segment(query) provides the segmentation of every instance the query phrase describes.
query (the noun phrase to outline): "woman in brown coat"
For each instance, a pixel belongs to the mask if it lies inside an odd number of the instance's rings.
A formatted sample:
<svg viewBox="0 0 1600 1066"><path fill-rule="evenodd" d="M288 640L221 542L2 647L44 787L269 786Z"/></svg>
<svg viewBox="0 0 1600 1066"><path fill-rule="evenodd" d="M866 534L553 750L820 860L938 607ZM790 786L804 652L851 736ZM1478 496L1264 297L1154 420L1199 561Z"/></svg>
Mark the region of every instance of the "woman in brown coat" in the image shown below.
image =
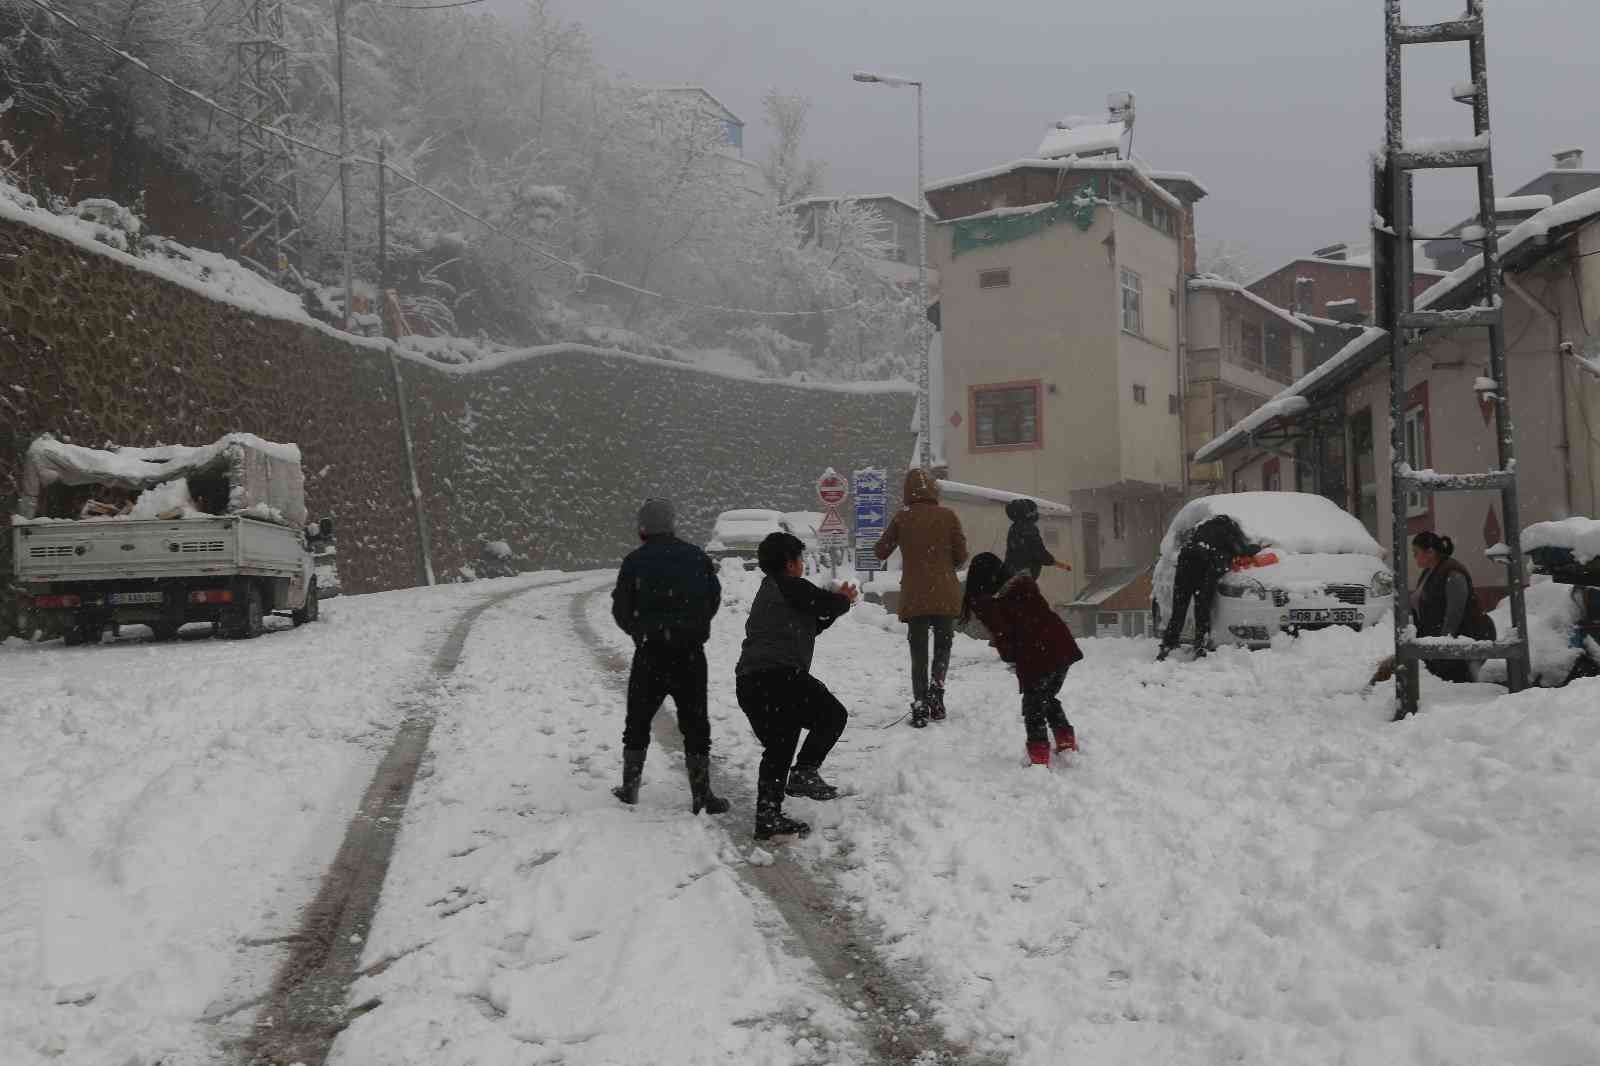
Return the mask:
<svg viewBox="0 0 1600 1066"><path fill-rule="evenodd" d="M967 544L956 514L939 503L937 482L927 470L913 469L906 474L902 505L877 543L874 553L885 561L898 547L902 557L902 572L897 614L908 625L913 693L911 725L924 728L930 718L937 721L945 719L944 686L957 618L961 612L963 593L956 571L967 559ZM928 640L931 633L934 646L930 678Z"/></svg>

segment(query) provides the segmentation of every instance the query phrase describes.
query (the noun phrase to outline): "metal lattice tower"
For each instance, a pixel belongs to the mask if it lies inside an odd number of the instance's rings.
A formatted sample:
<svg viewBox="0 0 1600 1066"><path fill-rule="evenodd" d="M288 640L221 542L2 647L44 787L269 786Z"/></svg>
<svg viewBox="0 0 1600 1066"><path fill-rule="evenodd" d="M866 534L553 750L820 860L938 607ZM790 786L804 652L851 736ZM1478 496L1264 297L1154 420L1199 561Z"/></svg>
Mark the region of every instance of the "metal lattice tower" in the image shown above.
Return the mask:
<svg viewBox="0 0 1600 1066"><path fill-rule="evenodd" d="M240 0L241 34L236 46L236 76L234 95L242 114L260 125L239 124L236 161L237 219L242 234L236 250L239 257L265 274L276 277L298 264L297 238L300 230L295 160L289 142L269 131L292 132L287 49L284 45L283 0Z"/></svg>
<svg viewBox="0 0 1600 1066"><path fill-rule="evenodd" d="M1470 660L1505 659L1513 692L1527 686L1529 663L1514 433L1507 376L1490 130L1490 117L1482 0L1466 0L1466 10L1459 19L1430 25L1405 24L1400 0L1385 0L1387 146L1375 172L1375 209L1388 225L1374 228L1375 319L1389 331L1391 346L1392 551L1395 580L1395 671L1397 720L1418 710L1420 664L1429 659ZM1513 630L1497 639L1436 643L1415 637L1410 617L1406 494L1417 492L1499 492L1504 519L1509 593ZM1485 329L1489 340L1489 375L1494 381L1497 468L1486 472L1442 475L1415 471L1407 463L1404 422L1409 342L1419 330ZM1473 168L1477 175L1478 220L1483 233L1482 302L1462 310L1415 310L1413 295L1412 173L1419 170ZM1474 136L1456 141L1407 144L1402 131L1402 57L1405 46L1461 42L1468 45L1471 81L1454 89L1452 97L1472 107Z"/></svg>

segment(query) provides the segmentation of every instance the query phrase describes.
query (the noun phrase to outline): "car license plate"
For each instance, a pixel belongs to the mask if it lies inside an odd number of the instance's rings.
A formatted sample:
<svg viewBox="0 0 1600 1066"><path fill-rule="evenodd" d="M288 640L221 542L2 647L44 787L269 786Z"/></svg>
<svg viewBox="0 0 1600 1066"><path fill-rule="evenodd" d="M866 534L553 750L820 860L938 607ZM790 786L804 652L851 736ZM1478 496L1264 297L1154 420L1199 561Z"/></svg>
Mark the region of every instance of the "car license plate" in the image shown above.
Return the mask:
<svg viewBox="0 0 1600 1066"><path fill-rule="evenodd" d="M159 604L163 602L164 594L158 591L152 592L127 592L111 594L108 598L111 603L120 605L141 604Z"/></svg>
<svg viewBox="0 0 1600 1066"><path fill-rule="evenodd" d="M1335 608L1333 609L1298 609L1289 611L1289 623L1294 624L1314 624L1318 623L1353 624L1361 622L1359 610L1352 608Z"/></svg>

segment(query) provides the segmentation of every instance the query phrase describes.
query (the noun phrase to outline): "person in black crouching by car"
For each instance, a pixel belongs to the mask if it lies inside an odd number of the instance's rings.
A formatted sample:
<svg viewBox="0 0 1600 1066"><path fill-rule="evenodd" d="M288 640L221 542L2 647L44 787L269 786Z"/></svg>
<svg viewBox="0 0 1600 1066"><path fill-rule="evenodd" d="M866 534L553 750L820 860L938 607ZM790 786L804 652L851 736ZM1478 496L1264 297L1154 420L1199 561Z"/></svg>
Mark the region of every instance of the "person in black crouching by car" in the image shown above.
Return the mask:
<svg viewBox="0 0 1600 1066"><path fill-rule="evenodd" d="M1177 562L1170 618L1167 623L1156 661L1163 661L1179 644L1191 601L1194 605L1195 626L1194 657L1201 658L1207 654L1212 609L1219 581L1239 556L1254 556L1262 550L1259 545L1248 542L1242 529L1230 515L1218 514L1195 527L1184 543Z"/></svg>
<svg viewBox="0 0 1600 1066"><path fill-rule="evenodd" d="M1466 637L1478 640L1493 640L1496 636L1496 626L1478 601L1470 575L1465 567L1453 558L1454 545L1450 537L1425 530L1412 538L1413 559L1420 572L1417 586L1412 595L1413 618L1418 637ZM1445 681L1461 683L1475 680L1477 663L1463 660L1423 660L1427 670Z"/></svg>
<svg viewBox="0 0 1600 1066"><path fill-rule="evenodd" d="M859 593L846 581L836 593L819 588L804 578L804 543L789 533L776 532L767 536L758 547L758 563L765 576L750 609L743 649L735 671L737 699L764 751L759 767L754 837L759 840L808 834L810 825L781 813L785 794L821 800L835 799L839 791L820 777L820 768L844 729L849 715L843 705L810 671L816 636L849 610ZM802 730L809 731L804 745L794 757Z"/></svg>
<svg viewBox="0 0 1600 1066"><path fill-rule="evenodd" d="M710 728L707 710L707 663L704 651L712 620L721 603L721 587L712 560L700 549L674 536L675 515L670 500L648 499L637 514L641 546L624 558L613 593L613 616L619 627L633 639L635 650L628 687L622 784L612 792L622 803L636 804L649 743L651 723L666 696L673 697L683 738L693 812L726 813L729 803L714 794L710 782Z"/></svg>

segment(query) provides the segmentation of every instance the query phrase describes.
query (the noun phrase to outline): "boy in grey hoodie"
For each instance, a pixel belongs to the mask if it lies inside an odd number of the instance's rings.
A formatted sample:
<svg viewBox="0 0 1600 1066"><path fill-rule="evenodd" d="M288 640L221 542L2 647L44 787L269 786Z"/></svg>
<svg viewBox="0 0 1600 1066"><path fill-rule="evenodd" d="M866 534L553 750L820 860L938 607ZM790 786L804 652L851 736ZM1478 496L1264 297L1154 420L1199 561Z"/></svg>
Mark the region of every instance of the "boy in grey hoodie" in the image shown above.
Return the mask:
<svg viewBox="0 0 1600 1066"><path fill-rule="evenodd" d="M816 636L849 610L859 593L847 582L835 593L819 588L804 578L804 543L789 533L771 533L758 547L758 562L765 577L751 607L741 656L735 670L737 699L764 750L758 774L755 838L761 841L776 836L805 836L810 825L782 815L784 795L833 800L839 792L821 778L818 770L845 728L848 712L824 685L809 674ZM803 729L809 732L796 760L795 753Z"/></svg>

